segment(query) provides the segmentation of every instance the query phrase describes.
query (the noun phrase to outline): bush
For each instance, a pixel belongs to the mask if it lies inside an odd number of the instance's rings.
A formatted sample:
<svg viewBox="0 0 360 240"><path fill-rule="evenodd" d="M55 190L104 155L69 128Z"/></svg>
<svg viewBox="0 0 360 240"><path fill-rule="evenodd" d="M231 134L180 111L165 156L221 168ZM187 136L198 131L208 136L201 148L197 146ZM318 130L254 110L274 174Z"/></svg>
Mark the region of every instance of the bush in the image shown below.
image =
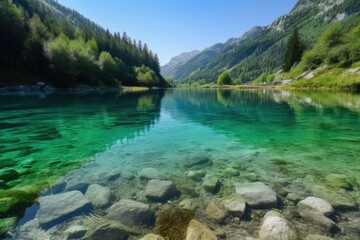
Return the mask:
<svg viewBox="0 0 360 240"><path fill-rule="evenodd" d="M221 74L219 76L217 80L217 84L220 85L232 85L233 83L232 79L230 75L226 70L225 72L224 72Z"/></svg>

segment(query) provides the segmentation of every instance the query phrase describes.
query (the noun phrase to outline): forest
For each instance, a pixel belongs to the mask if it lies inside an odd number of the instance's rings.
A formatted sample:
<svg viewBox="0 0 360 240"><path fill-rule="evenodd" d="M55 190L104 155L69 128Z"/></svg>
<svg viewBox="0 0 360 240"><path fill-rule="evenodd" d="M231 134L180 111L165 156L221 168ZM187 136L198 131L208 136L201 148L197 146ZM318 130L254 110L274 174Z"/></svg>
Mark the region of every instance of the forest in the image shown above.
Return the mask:
<svg viewBox="0 0 360 240"><path fill-rule="evenodd" d="M0 6L0 86L18 84L16 76L30 76L25 78L41 80L54 86L67 88L81 85L94 86L117 86L121 85L130 86L165 87L166 83L161 75L158 56L149 49L146 43L132 39L125 32L121 34L118 32L112 33L84 17L76 11L65 7L53 0L2 0Z"/></svg>

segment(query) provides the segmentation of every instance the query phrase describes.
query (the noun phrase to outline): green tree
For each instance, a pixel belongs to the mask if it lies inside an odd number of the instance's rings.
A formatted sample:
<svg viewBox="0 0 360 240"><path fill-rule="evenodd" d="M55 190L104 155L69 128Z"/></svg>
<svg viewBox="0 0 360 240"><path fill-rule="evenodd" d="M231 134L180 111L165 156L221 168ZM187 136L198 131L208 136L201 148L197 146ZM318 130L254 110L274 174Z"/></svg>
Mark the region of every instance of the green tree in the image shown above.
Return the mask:
<svg viewBox="0 0 360 240"><path fill-rule="evenodd" d="M102 81L107 84L112 85L114 85L118 82L115 80L116 66L117 66L116 62L113 58L109 52L101 52L100 56L99 57L99 65L102 72Z"/></svg>
<svg viewBox="0 0 360 240"><path fill-rule="evenodd" d="M232 79L230 75L226 70L224 73L223 71L222 75L221 73L217 79L217 84L220 85L232 85L233 83Z"/></svg>
<svg viewBox="0 0 360 240"><path fill-rule="evenodd" d="M293 32L288 41L283 64L283 68L285 72L289 71L296 62L300 62L304 51L304 45L300 38L300 36L297 28L295 28Z"/></svg>
<svg viewBox="0 0 360 240"><path fill-rule="evenodd" d="M149 87L157 86L159 82L159 80L154 71L148 67L144 65L140 66L142 67L136 67L134 68L136 75L137 79L141 85L143 85Z"/></svg>

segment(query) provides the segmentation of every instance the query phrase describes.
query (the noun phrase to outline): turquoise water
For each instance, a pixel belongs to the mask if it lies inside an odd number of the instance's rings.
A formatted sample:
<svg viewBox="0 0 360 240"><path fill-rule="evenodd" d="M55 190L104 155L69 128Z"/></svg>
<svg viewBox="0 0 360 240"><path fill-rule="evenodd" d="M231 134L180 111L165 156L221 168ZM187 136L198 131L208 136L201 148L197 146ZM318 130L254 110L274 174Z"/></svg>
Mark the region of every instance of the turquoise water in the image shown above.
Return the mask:
<svg viewBox="0 0 360 240"><path fill-rule="evenodd" d="M102 174L119 171L123 180L118 185L108 184L117 200L124 198L134 198L140 201L146 201L143 195L144 183L137 178L139 171L144 168L156 168L168 179L173 181L182 193L180 200L197 197L206 204L200 192L201 184L190 180L186 176L187 170L182 163L192 157L205 155L213 161L213 165L203 170L221 179L222 187L218 196L223 197L232 193L234 183L250 181L260 181L276 188L278 181L291 183L283 189L287 192L295 193L305 197L315 194L325 198L341 211L345 209L356 209L360 203L360 94L328 92L296 92L261 90L245 90L176 89L172 90L134 93L59 93L47 95L27 94L14 94L0 95L0 162L2 171L12 169L18 172L18 176L2 181L0 193L0 217L20 216L38 192L52 185L60 179L72 179L95 183ZM239 174L229 174L228 169L235 169ZM283 195L286 209L286 199ZM333 180L334 173L337 179Z"/></svg>

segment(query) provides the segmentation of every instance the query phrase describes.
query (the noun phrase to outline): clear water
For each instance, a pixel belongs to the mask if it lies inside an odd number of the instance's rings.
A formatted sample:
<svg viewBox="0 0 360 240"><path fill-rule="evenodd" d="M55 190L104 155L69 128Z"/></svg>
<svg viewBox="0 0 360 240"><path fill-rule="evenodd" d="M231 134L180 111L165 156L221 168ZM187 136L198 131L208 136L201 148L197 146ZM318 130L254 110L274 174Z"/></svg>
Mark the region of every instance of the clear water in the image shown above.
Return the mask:
<svg viewBox="0 0 360 240"><path fill-rule="evenodd" d="M121 171L124 178L137 177L137 173L143 168L150 167L157 168L169 179L175 182L180 189L191 189L198 192L199 184L186 179L183 161L193 156L207 154L215 163L205 171L219 177L223 184L220 195L224 196L234 191L233 184L238 182L253 181L261 181L273 187L280 179L290 181L289 191L307 195L313 193L311 186L322 186L331 197L348 200L356 206L360 204L360 94L328 92L296 92L261 90L245 90L177 89L173 90L132 93L59 93L48 95L25 94L21 95L16 94L0 95L0 163L4 169L14 168L19 173L19 177L3 182L6 186L0 192L0 203L15 202L14 206L23 206L15 211L10 207L1 213L0 217L7 217L20 214L29 204L22 205L21 200L26 197L18 197L18 189L23 195L36 193L53 184L62 177L67 177L92 181L105 172ZM140 201L145 183L135 180L122 183L121 187L111 186L117 198L136 198ZM329 174L338 174L345 178L347 183L347 188L335 186L326 180ZM230 167L239 170L240 176L229 176L223 170ZM189 198L189 194L183 193L181 199ZM299 189L298 182L306 186Z"/></svg>

